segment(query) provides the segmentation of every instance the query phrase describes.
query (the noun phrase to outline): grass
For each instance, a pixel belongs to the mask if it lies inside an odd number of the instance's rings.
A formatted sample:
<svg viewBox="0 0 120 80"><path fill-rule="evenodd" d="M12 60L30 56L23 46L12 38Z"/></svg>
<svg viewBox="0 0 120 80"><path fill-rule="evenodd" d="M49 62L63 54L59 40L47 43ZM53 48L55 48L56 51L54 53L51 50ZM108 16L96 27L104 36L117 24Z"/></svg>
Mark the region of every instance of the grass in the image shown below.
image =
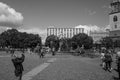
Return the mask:
<svg viewBox="0 0 120 80"><path fill-rule="evenodd" d="M14 72L14 68L13 64L11 60L11 57L0 57L0 79L3 80L14 80L15 79ZM23 62L24 70L23 74L27 73L28 72L39 65L47 61L49 59L47 58L40 58L36 55L35 54L31 55L26 53L25 56L25 61ZM0 52L0 56L5 55L3 56L7 55L11 55L8 53L4 52ZM17 53L19 53L18 51Z"/></svg>

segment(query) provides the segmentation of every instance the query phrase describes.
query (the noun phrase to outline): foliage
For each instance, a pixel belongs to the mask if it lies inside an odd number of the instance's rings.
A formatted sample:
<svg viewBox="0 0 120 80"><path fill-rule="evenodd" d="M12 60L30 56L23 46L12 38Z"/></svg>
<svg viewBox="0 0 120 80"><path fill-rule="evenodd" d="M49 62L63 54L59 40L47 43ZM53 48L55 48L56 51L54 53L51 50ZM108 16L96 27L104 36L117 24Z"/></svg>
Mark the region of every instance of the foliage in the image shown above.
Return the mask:
<svg viewBox="0 0 120 80"><path fill-rule="evenodd" d="M112 48L114 43L113 44L113 40L109 37L104 37L104 39L103 37L101 41L100 41L103 46L107 48Z"/></svg>
<svg viewBox="0 0 120 80"><path fill-rule="evenodd" d="M54 35L51 35L47 37L45 43L45 45L50 47L51 48L55 47L56 52L59 48L59 38L58 37Z"/></svg>
<svg viewBox="0 0 120 80"><path fill-rule="evenodd" d="M69 51L71 48L71 38L61 38L60 41L60 43L62 43L61 47L61 51Z"/></svg>
<svg viewBox="0 0 120 80"><path fill-rule="evenodd" d="M10 29L6 31L4 31L4 32L0 34L0 46L4 47L8 47L9 46L15 48L26 48L31 47L29 48L34 47L39 43L41 46L41 37L38 36L40 35L35 34L37 35L33 34L28 34L24 32L25 33L20 32L15 29Z"/></svg>
<svg viewBox="0 0 120 80"><path fill-rule="evenodd" d="M78 34L73 36L72 41L74 43L78 45L76 46L82 47L83 44L85 49L89 49L92 48L93 42L93 41L92 37L91 37L84 33L80 33Z"/></svg>
<svg viewBox="0 0 120 80"><path fill-rule="evenodd" d="M120 47L120 40L119 39L114 42L114 47Z"/></svg>

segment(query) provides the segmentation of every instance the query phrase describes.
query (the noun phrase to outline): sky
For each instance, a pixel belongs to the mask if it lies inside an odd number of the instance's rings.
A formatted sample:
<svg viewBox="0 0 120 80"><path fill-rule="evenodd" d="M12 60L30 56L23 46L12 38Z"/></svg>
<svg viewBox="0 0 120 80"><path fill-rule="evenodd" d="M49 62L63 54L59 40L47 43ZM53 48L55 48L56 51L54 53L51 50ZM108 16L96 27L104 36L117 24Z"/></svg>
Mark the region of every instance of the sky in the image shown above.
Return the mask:
<svg viewBox="0 0 120 80"><path fill-rule="evenodd" d="M111 0L0 0L0 23L1 29L0 31L3 31L5 27L5 29L7 29L6 26L8 27L17 28L19 31L24 32L33 33L37 33L44 37L46 33L46 29L49 27L71 27L85 27L89 28L92 27L92 29L96 29L96 30L105 28L106 27L109 25L109 16L110 8L109 8Z"/></svg>

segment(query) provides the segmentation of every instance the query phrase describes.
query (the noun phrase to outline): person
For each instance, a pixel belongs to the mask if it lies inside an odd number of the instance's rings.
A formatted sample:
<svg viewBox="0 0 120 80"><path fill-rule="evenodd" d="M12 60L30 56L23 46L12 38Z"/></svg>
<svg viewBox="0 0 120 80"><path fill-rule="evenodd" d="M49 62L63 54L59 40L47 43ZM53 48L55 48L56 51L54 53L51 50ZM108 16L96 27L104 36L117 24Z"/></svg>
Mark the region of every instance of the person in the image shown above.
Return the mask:
<svg viewBox="0 0 120 80"><path fill-rule="evenodd" d="M55 47L53 47L52 50L52 54L54 57L55 53Z"/></svg>
<svg viewBox="0 0 120 80"><path fill-rule="evenodd" d="M25 57L23 53L17 53L19 54L14 53L12 56L12 61L15 68L15 71L14 72L16 77L18 77L18 80L22 80L22 74L24 70L22 63L24 62Z"/></svg>
<svg viewBox="0 0 120 80"><path fill-rule="evenodd" d="M111 66L112 64L112 56L108 50L106 50L105 59L106 68L105 69L111 72L112 68Z"/></svg>
<svg viewBox="0 0 120 80"><path fill-rule="evenodd" d="M40 52L40 57L43 58L44 57L46 52L45 49L46 48L42 48Z"/></svg>
<svg viewBox="0 0 120 80"><path fill-rule="evenodd" d="M102 61L101 65L104 70L105 68L105 52L103 50L101 53L101 61Z"/></svg>
<svg viewBox="0 0 120 80"><path fill-rule="evenodd" d="M120 80L120 49L116 54L116 58L117 68L119 78Z"/></svg>

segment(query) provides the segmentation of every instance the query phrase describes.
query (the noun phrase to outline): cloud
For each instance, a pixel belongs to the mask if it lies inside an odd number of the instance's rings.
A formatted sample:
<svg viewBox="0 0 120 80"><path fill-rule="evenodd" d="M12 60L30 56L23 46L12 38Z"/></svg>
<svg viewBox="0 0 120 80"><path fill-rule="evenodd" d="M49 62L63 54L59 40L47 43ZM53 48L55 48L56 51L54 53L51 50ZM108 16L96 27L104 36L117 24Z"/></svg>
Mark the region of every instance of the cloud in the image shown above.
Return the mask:
<svg viewBox="0 0 120 80"><path fill-rule="evenodd" d="M11 8L11 7L4 3L0 2L0 26L4 26L7 27L5 26L9 27L16 28L22 25L23 17L21 13L15 11L15 9Z"/></svg>
<svg viewBox="0 0 120 80"><path fill-rule="evenodd" d="M95 25L79 25L74 28L84 28L84 32L88 34L89 34L90 30L92 32L100 32L105 31L105 29L97 26Z"/></svg>
<svg viewBox="0 0 120 80"><path fill-rule="evenodd" d="M110 24L109 26L108 24L105 28L105 30L111 30Z"/></svg>
<svg viewBox="0 0 120 80"><path fill-rule="evenodd" d="M47 32L46 29L35 28L32 28L28 29L20 29L17 31L24 32L35 34L39 34L42 39L43 44L44 43L47 36Z"/></svg>
<svg viewBox="0 0 120 80"><path fill-rule="evenodd" d="M0 26L0 33L1 33L9 29L12 29L10 27L6 27Z"/></svg>

